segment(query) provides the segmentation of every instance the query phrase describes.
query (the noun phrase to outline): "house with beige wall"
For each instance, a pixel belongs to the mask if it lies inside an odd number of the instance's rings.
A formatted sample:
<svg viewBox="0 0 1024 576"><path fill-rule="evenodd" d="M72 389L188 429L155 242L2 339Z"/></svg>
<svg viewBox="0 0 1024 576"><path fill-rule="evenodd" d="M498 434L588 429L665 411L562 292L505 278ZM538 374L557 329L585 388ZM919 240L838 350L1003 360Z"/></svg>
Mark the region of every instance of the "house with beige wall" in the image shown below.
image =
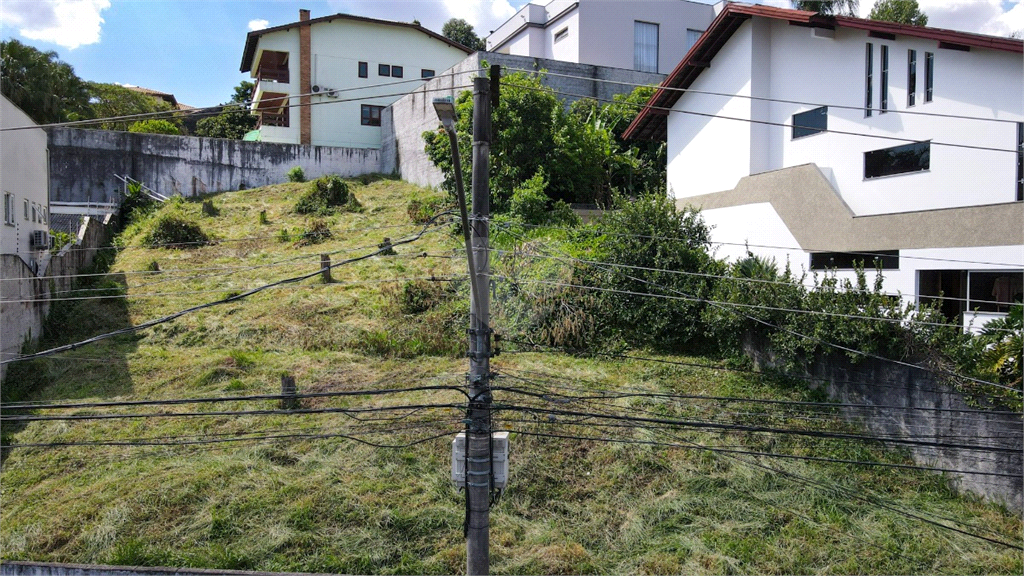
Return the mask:
<svg viewBox="0 0 1024 576"><path fill-rule="evenodd" d="M423 81L447 70L473 51L419 25L340 14L310 19L309 10L300 10L297 22L251 32L247 35L240 71L249 73L255 84L251 109L260 118L259 128L246 138L268 142L337 147L377 148L381 146L381 113L384 108L421 85Z"/></svg>
<svg viewBox="0 0 1024 576"><path fill-rule="evenodd" d="M0 96L0 125L4 129L0 134L0 188L3 194L4 217L0 237L0 253L7 255L16 255L34 272L39 271L42 258L50 247L48 222L49 218L48 184L49 178L47 136L42 128L37 128L29 116L4 96Z"/></svg>
<svg viewBox="0 0 1024 576"><path fill-rule="evenodd" d="M667 187L679 202L702 208L720 256L739 258L751 251L803 272L837 270L840 276L852 276L855 263L882 268L885 290L916 302L939 301L947 315L975 328L1005 313L1024 293L1024 46L1021 40L746 4L729 4L664 82L625 134L627 138L667 140Z"/></svg>

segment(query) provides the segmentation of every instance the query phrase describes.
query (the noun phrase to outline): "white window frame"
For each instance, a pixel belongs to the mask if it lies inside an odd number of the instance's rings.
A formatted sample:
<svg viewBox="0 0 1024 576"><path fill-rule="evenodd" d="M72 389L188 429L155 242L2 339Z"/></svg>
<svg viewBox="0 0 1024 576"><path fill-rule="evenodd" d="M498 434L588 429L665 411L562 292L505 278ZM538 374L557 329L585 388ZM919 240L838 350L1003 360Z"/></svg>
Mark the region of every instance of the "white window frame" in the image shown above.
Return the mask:
<svg viewBox="0 0 1024 576"><path fill-rule="evenodd" d="M4 223L10 226L14 226L16 221L15 212L15 195L9 192L4 192Z"/></svg>
<svg viewBox="0 0 1024 576"><path fill-rule="evenodd" d="M660 33L660 24L636 20L634 24L634 70L657 73L659 65ZM653 31L653 45L651 45L651 35Z"/></svg>

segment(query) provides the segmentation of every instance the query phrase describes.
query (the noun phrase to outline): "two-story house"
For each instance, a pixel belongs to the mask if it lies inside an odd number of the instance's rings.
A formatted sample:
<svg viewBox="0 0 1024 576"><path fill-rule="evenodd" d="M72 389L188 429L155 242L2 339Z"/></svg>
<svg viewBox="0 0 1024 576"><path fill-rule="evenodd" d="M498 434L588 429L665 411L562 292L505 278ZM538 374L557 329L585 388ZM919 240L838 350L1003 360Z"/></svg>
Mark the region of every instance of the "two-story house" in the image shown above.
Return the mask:
<svg viewBox="0 0 1024 576"><path fill-rule="evenodd" d="M419 86L421 82L465 59L472 50L418 25L340 14L312 19L308 10L300 10L297 22L250 32L247 36L240 71L249 73L256 83L251 109L260 119L258 131L252 138L268 142L364 148L378 148L381 144L380 117L382 109Z"/></svg>
<svg viewBox="0 0 1024 576"><path fill-rule="evenodd" d="M883 268L885 289L919 301L942 295L946 313L976 327L1006 310L1024 291L1024 62L1024 43L1020 40L753 5L729 4L672 72L625 134L630 138L668 140L667 186L680 202L701 207L721 256L738 257L750 250L801 270L852 269L857 261Z"/></svg>
<svg viewBox="0 0 1024 576"><path fill-rule="evenodd" d="M47 143L47 136L43 129L37 128L31 118L7 98L0 95L0 125L5 130L0 133L0 156L2 164L0 171L0 189L3 195L4 220L0 230L0 253L7 255L17 255L33 273L39 272L43 257L50 246L49 233L49 173Z"/></svg>
<svg viewBox="0 0 1024 576"><path fill-rule="evenodd" d="M493 52L666 74L686 53L712 21L723 4L714 5L683 0L664 0L656 2L643 2L620 0L553 0L546 4L529 3L486 37L487 51Z"/></svg>

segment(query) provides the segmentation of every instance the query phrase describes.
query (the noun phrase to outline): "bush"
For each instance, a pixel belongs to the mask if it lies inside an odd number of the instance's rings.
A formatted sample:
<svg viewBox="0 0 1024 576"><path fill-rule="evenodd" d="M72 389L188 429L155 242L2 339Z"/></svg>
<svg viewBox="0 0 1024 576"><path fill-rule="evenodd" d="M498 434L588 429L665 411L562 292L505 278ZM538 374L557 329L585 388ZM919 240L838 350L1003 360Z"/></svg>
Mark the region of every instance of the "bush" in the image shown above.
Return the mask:
<svg viewBox="0 0 1024 576"><path fill-rule="evenodd" d="M158 217L151 230L143 239L144 243L153 247L170 248L196 248L206 244L211 240L199 224L180 214L170 213Z"/></svg>
<svg viewBox="0 0 1024 576"><path fill-rule="evenodd" d="M125 197L123 198L119 207L118 215L119 231L122 230L132 223L141 221L155 210L156 203L143 191L143 184L138 182L129 182L126 187Z"/></svg>
<svg viewBox="0 0 1024 576"><path fill-rule="evenodd" d="M406 314L419 314L434 308L446 299L447 294L438 283L422 280L413 280L405 283L398 294L398 301L401 311Z"/></svg>
<svg viewBox="0 0 1024 576"><path fill-rule="evenodd" d="M333 235L327 222L322 219L314 219L310 224L310 228L302 233L301 237L298 242L299 246L304 246L318 244L330 239Z"/></svg>
<svg viewBox="0 0 1024 576"><path fill-rule="evenodd" d="M317 179L310 183L309 189L299 200L295 206L295 212L302 214L311 214L323 216L332 214L341 208L351 211L357 211L360 207L359 203L349 191L348 185L339 177L335 175L329 175Z"/></svg>
<svg viewBox="0 0 1024 576"><path fill-rule="evenodd" d="M53 238L53 245L51 248L51 254L58 254L64 246L75 242L76 236L69 233L57 230L49 230Z"/></svg>
<svg viewBox="0 0 1024 576"><path fill-rule="evenodd" d="M287 177L289 182L297 182L301 183L306 181L306 179L303 168L300 166L296 166L287 171Z"/></svg>
<svg viewBox="0 0 1024 576"><path fill-rule="evenodd" d="M166 120L160 119L150 119L146 120L138 121L129 126L128 131L135 133L147 133L169 135L181 135L181 131L178 126Z"/></svg>
<svg viewBox="0 0 1024 576"><path fill-rule="evenodd" d="M428 197L415 196L408 201L406 211L408 216L413 223L420 224L425 224L433 218L450 207L452 203L443 197L438 196Z"/></svg>

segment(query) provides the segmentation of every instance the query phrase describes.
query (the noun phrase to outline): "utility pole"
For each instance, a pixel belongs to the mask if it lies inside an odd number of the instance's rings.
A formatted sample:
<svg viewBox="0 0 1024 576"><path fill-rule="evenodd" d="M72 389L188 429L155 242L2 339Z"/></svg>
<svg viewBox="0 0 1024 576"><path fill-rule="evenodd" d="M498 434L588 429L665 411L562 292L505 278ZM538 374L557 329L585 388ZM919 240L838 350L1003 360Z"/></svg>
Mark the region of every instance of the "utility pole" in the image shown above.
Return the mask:
<svg viewBox="0 0 1024 576"><path fill-rule="evenodd" d="M490 375L491 339L489 296L490 269L489 264L489 159L491 136L491 115L490 82L488 78L479 77L474 79L474 89L472 165L472 209L471 230L472 294L469 335L470 345L469 399L466 443L467 551L467 574L472 576L489 574L489 508L493 481L490 413L491 409Z"/></svg>

